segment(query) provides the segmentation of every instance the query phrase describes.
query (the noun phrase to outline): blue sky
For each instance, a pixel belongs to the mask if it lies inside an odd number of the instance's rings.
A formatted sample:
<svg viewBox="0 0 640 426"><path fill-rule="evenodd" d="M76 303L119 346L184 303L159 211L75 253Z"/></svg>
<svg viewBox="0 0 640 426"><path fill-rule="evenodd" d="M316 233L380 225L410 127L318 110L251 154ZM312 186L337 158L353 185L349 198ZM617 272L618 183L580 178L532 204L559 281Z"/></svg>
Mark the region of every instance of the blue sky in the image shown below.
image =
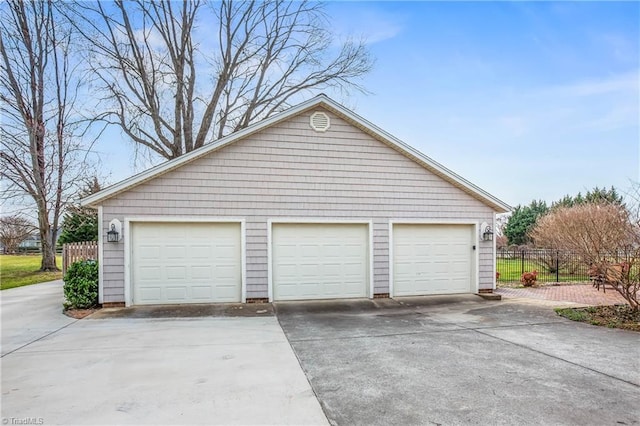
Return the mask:
<svg viewBox="0 0 640 426"><path fill-rule="evenodd" d="M628 190L632 181L640 181L640 2L516 2L332 2L327 4L327 10L337 37L364 36L376 61L375 69L361 81L372 94L337 95L335 99L402 140L511 205L528 203L533 199L553 200L598 186ZM112 183L139 171L129 154L130 142L117 140L118 132L109 132L97 147L104 152L102 165Z"/></svg>

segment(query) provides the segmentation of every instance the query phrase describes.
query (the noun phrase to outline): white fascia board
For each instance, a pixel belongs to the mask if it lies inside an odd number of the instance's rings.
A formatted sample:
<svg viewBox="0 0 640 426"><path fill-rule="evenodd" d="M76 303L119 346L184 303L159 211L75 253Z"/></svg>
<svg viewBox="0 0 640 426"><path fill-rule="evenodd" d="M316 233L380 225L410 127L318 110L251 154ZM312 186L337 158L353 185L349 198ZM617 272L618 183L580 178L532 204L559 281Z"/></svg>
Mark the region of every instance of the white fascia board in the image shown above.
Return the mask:
<svg viewBox="0 0 640 426"><path fill-rule="evenodd" d="M479 199L493 208L499 213L511 211L512 207L498 199L439 163L370 122L329 98L322 93L283 112L249 126L244 129L213 142L173 160L168 161L122 181L81 200L81 206L92 206L114 195L203 156L243 138L313 107L322 106L347 119L376 138L385 142L416 161L424 167L435 173L443 178L473 194Z"/></svg>
<svg viewBox="0 0 640 426"><path fill-rule="evenodd" d="M510 206L452 171L411 146L398 139L384 130L353 112L336 103L330 99L326 99L331 108L335 112L346 117L353 122L372 133L376 138L381 139L394 146L400 151L413 157L423 163L422 165L444 178L462 187L475 194L478 198L491 205L500 213L507 212L513 210Z"/></svg>
<svg viewBox="0 0 640 426"><path fill-rule="evenodd" d="M106 188L81 200L79 205L86 206L95 206L100 202L112 196L181 166L241 139L288 118L316 105L328 99L325 95L320 95L295 106L283 112L249 126L241 130L174 159L158 165Z"/></svg>

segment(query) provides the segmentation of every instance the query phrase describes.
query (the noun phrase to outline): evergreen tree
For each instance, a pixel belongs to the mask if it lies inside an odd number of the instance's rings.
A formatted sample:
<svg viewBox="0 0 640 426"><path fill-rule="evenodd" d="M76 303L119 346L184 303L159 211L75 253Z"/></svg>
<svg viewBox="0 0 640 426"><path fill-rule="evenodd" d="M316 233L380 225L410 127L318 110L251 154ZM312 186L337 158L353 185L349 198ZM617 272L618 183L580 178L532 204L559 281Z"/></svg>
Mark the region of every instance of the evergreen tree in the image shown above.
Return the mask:
<svg viewBox="0 0 640 426"><path fill-rule="evenodd" d="M610 203L616 205L616 204L621 206L625 204L623 202L623 198L616 190L613 186L608 190L604 188L600 189L601 188L596 187L592 190L587 192L584 198L586 203L605 202Z"/></svg>
<svg viewBox="0 0 640 426"><path fill-rule="evenodd" d="M98 215L96 210L91 208L85 207L78 205L74 205L69 207L63 219L62 230L61 234L58 240L58 245L62 245L66 243L89 241L98 241ZM99 191L101 189L97 179L94 177L93 179L81 193L82 198Z"/></svg>
<svg viewBox="0 0 640 426"><path fill-rule="evenodd" d="M528 234L535 224L538 218L546 214L549 209L546 202L533 200L528 206L524 206L518 205L509 218L505 227L504 232L510 245L522 245L532 242Z"/></svg>
<svg viewBox="0 0 640 426"><path fill-rule="evenodd" d="M588 192L583 197L580 192L575 196L565 195L563 198L551 204L553 209L563 207L571 207L588 203L609 203L621 206L624 206L623 198L616 190L613 186L609 189L603 188L596 187Z"/></svg>

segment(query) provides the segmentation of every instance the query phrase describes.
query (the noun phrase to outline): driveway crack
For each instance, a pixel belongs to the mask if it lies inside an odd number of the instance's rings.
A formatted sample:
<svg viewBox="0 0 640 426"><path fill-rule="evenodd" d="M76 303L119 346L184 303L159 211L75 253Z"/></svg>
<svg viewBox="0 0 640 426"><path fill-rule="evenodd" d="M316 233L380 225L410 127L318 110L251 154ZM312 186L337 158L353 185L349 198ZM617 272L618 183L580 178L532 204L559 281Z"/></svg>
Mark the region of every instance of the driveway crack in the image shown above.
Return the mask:
<svg viewBox="0 0 640 426"><path fill-rule="evenodd" d="M44 335L21 346L1 355L0 358L4 358L4 357L22 349L47 337L52 335L80 321L80 319L76 319L76 320L69 323Z"/></svg>
<svg viewBox="0 0 640 426"><path fill-rule="evenodd" d="M468 330L473 331L488 337L525 349L572 365L604 376L621 382L626 383L636 388L640 388L640 385L631 381L618 377L606 373L595 369L566 359L540 350L499 337L486 333L478 329L471 328L467 328Z"/></svg>

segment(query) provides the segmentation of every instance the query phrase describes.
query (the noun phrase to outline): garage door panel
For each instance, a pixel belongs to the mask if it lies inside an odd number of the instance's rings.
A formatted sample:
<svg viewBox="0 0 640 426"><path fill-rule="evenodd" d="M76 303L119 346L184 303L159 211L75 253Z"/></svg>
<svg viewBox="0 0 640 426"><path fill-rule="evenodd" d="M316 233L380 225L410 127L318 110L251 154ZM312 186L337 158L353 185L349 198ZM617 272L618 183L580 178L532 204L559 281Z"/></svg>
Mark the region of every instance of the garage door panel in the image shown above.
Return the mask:
<svg viewBox="0 0 640 426"><path fill-rule="evenodd" d="M368 278L368 230L367 225L317 224L274 224L272 231L272 278L275 300L292 300L361 297L366 297Z"/></svg>
<svg viewBox="0 0 640 426"><path fill-rule="evenodd" d="M211 254L213 249L211 245L201 244L203 245L193 245L188 248L188 254L193 260L198 259L202 260L206 262L210 258L212 254Z"/></svg>
<svg viewBox="0 0 640 426"><path fill-rule="evenodd" d="M133 304L229 302L239 302L241 298L241 257L240 224L235 223L148 223L132 223L132 272Z"/></svg>
<svg viewBox="0 0 640 426"><path fill-rule="evenodd" d="M191 271L192 275L192 278L198 280L205 280L209 278L212 274L212 267L207 265L197 266L197 265L192 267Z"/></svg>
<svg viewBox="0 0 640 426"><path fill-rule="evenodd" d="M214 269L215 273L213 275L216 279L220 280L231 279L235 279L237 276L237 267L234 265L217 265ZM209 268L210 271L212 268Z"/></svg>
<svg viewBox="0 0 640 426"><path fill-rule="evenodd" d="M181 259L185 257L186 253L186 247L182 246L169 245L165 247L166 253L166 258L169 260L177 259Z"/></svg>
<svg viewBox="0 0 640 426"><path fill-rule="evenodd" d="M160 269L156 267L143 267L138 268L138 277L139 281L152 281L160 279Z"/></svg>
<svg viewBox="0 0 640 426"><path fill-rule="evenodd" d="M184 286L181 286L177 287L167 287L166 290L166 296L168 301L179 301L184 300L187 296L187 290Z"/></svg>
<svg viewBox="0 0 640 426"><path fill-rule="evenodd" d="M360 262L354 262L352 263L344 263L342 268L343 274L347 278L351 277L356 279L360 279L362 271L362 263Z"/></svg>
<svg viewBox="0 0 640 426"><path fill-rule="evenodd" d="M394 284L393 293L397 296L460 293L469 293L472 289L472 261L473 227L466 225L407 225L403 224L393 226L393 276Z"/></svg>
<svg viewBox="0 0 640 426"><path fill-rule="evenodd" d="M160 253L160 247L156 246L141 245L138 249L139 257L142 260L151 259L155 259L159 257Z"/></svg>
<svg viewBox="0 0 640 426"><path fill-rule="evenodd" d="M192 292L192 296L194 299L201 300L207 300L213 297L211 290L211 287L207 286L193 286L192 288L191 286Z"/></svg>
<svg viewBox="0 0 640 426"><path fill-rule="evenodd" d="M216 300L223 302L233 302L237 301L237 290L236 286L230 285L220 285L216 287Z"/></svg>
<svg viewBox="0 0 640 426"><path fill-rule="evenodd" d="M342 247L340 245L336 244L327 244L320 247L320 251L319 255L323 257L324 258L329 258L334 257L339 253L342 251Z"/></svg>
<svg viewBox="0 0 640 426"><path fill-rule="evenodd" d="M162 294L162 289L159 287L154 287L149 286L140 288L139 293L140 297L140 301L159 300Z"/></svg>

